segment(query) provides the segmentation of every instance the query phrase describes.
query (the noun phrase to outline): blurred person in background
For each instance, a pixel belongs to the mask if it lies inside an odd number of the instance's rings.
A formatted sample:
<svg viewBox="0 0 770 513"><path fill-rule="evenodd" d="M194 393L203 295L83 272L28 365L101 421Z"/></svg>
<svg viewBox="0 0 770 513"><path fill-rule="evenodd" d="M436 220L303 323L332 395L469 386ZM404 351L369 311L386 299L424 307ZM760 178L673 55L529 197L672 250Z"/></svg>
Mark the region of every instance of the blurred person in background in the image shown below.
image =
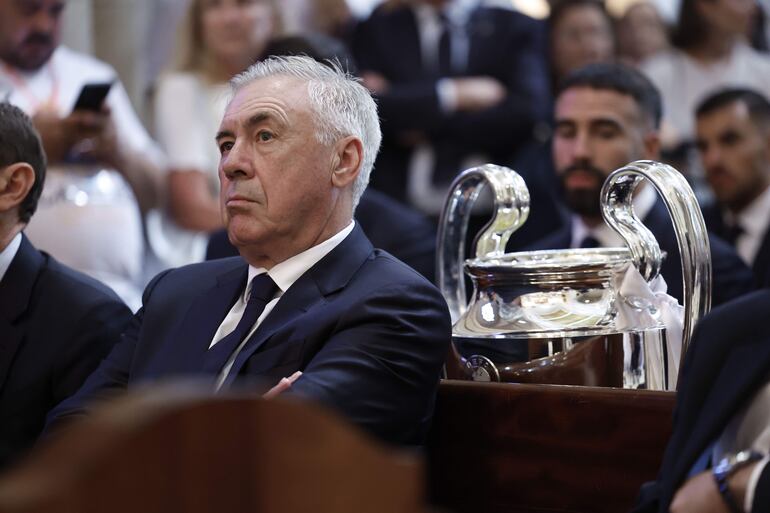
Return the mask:
<svg viewBox="0 0 770 513"><path fill-rule="evenodd" d="M66 5L65 0L0 0L0 96L31 115L42 140L49 162L49 174L37 214L26 227L26 234L37 247L50 253L65 264L106 283L133 308L138 307L143 284L144 244L141 213L155 206L161 194L161 176L162 156L137 117L113 68L105 63L60 45L62 13ZM113 83L101 107L92 105L92 110L73 108L82 88L88 83Z"/></svg>
<svg viewBox="0 0 770 513"><path fill-rule="evenodd" d="M167 204L164 209L152 212L148 217L148 236L154 251L164 267L178 266L204 260L209 233L223 227L218 204L219 186L217 172L219 153L214 141L219 120L225 109L229 89L228 80L244 70L262 55L268 41L278 29L277 12L272 0L192 0L186 18L179 28L179 39L175 70L163 75L158 82L155 103L155 118L157 138L167 154L169 163Z"/></svg>
<svg viewBox="0 0 770 513"><path fill-rule="evenodd" d="M694 114L696 106L708 95L724 87L746 87L755 89L766 95L770 93L770 60L749 46L746 36L756 13L756 0L682 0L677 24L672 35L672 48L655 56L643 65L643 70L661 92L665 112L661 132L663 150L670 150L678 146L692 144L695 135Z"/></svg>
<svg viewBox="0 0 770 513"><path fill-rule="evenodd" d="M702 160L706 179L714 193L717 204L704 208L704 216L708 228L732 244L746 263L751 266L758 283L764 286L770 285L770 102L759 93L746 89L726 89L707 97L698 107L696 113L697 146Z"/></svg>
<svg viewBox="0 0 770 513"><path fill-rule="evenodd" d="M381 7L357 27L351 46L365 84L377 97L383 122L384 141L371 186L436 218L440 213L449 184L459 172L473 165L488 162L509 165L523 156L535 138L535 128L547 120L550 98L541 25L536 21L512 10L488 7L475 0L415 0L402 5ZM522 163L521 169L532 167Z"/></svg>
<svg viewBox="0 0 770 513"><path fill-rule="evenodd" d="M636 66L660 52L668 49L670 45L667 27L656 6L646 0L639 0L630 5L616 23L616 31L618 47L618 57L625 63Z"/></svg>
<svg viewBox="0 0 770 513"><path fill-rule="evenodd" d="M603 221L600 201L602 185L611 172L635 160L659 160L659 124L661 117L661 101L659 93L645 76L633 67L618 63L595 63L575 71L563 80L557 94L555 106L552 158L563 200L564 220L561 228L543 237L526 249L533 250L572 248L615 247L624 245L622 238ZM667 209L651 186L638 187L633 199L633 211L652 233L666 255L660 270L668 288L667 293L682 302L684 297L681 262L676 235ZM751 271L726 242L709 234L714 282L712 304L717 305L754 290L754 281Z"/></svg>
<svg viewBox="0 0 770 513"><path fill-rule="evenodd" d="M594 63L614 60L615 50L615 43L613 31L613 23L601 0L558 0L553 2L551 13L548 19L549 47L549 56L554 87L558 87L559 82L572 71Z"/></svg>

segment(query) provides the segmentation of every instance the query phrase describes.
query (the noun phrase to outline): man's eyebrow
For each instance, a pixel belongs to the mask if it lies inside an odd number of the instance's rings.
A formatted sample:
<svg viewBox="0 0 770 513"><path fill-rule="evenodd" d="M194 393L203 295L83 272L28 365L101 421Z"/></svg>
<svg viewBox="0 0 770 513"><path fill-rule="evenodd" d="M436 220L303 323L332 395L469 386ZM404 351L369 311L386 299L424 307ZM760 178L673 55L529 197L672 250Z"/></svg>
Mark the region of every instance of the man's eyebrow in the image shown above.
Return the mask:
<svg viewBox="0 0 770 513"><path fill-rule="evenodd" d="M246 121L245 126L247 129L251 129L265 121L276 118L271 113L265 112L261 112L253 115ZM230 137L234 138L235 136L234 132L230 130L220 130L217 134L215 138L218 142L221 138Z"/></svg>
<svg viewBox="0 0 770 513"><path fill-rule="evenodd" d="M229 130L219 130L216 135L215 140L218 141L223 138L228 137L234 138L235 136L233 132Z"/></svg>
<svg viewBox="0 0 770 513"><path fill-rule="evenodd" d="M246 127L250 129L259 124L273 117L268 113L264 112L260 112L251 116L246 123Z"/></svg>
<svg viewBox="0 0 770 513"><path fill-rule="evenodd" d="M605 126L609 126L615 128L622 127L622 123L615 119L611 118L598 118L591 121L591 125L600 127Z"/></svg>

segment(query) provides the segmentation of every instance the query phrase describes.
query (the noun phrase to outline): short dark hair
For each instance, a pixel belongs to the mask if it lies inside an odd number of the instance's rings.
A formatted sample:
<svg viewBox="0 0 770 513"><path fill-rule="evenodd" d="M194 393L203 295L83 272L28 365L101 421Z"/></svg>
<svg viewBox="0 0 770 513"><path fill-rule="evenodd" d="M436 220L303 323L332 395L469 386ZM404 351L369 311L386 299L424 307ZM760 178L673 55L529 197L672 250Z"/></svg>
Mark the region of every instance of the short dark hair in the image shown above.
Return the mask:
<svg viewBox="0 0 770 513"><path fill-rule="evenodd" d="M34 169L35 181L27 195L19 206L19 220L24 223L28 223L36 209L44 184L46 168L46 158L40 138L30 118L20 109L6 102L0 102L0 169L13 164L23 162L27 163Z"/></svg>
<svg viewBox="0 0 770 513"><path fill-rule="evenodd" d="M561 19L570 9L587 6L596 8L603 16L607 22L609 27L613 27L613 20L606 8L603 0L554 0L551 6L550 13L547 19L548 28L550 33L554 26L558 24Z"/></svg>
<svg viewBox="0 0 770 513"><path fill-rule="evenodd" d="M696 5L699 0L681 0L676 24L672 32L671 43L676 47L683 50L688 50L693 48L705 40L708 30L707 22L701 15Z"/></svg>
<svg viewBox="0 0 770 513"><path fill-rule="evenodd" d="M746 106L752 121L756 124L766 129L770 127L770 101L762 94L754 90L746 88L727 88L718 91L708 96L699 103L696 109L696 117L700 117L727 106L736 103L741 103Z"/></svg>
<svg viewBox="0 0 770 513"><path fill-rule="evenodd" d="M578 87L586 87L601 90L612 90L632 97L635 101L644 115L648 117L655 129L659 128L662 115L662 100L659 92L650 80L639 71L632 67L621 63L594 63L574 71L565 77L559 85L557 92L557 97L567 90Z"/></svg>

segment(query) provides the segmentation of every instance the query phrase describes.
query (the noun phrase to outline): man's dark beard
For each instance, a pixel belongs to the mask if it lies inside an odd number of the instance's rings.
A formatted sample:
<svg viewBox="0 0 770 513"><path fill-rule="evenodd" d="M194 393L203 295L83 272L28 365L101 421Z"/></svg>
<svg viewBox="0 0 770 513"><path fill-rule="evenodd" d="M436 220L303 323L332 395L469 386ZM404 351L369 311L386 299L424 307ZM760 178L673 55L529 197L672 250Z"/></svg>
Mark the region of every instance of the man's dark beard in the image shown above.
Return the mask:
<svg viewBox="0 0 770 513"><path fill-rule="evenodd" d="M57 45L52 36L46 33L31 33L20 46L9 50L3 53L0 57L4 61L14 67L26 71L34 71L40 69L50 58ZM36 43L43 44L48 46L48 50L40 54L35 53L34 57L27 55L24 49L24 45Z"/></svg>
<svg viewBox="0 0 770 513"><path fill-rule="evenodd" d="M585 162L578 162L567 167L560 175L560 182L559 180L560 191L568 208L574 213L587 218L601 218L600 195L601 191L601 187L605 180L607 175L600 169ZM599 187L588 189L568 190L565 185L567 178L573 173L578 171L587 173L596 178Z"/></svg>

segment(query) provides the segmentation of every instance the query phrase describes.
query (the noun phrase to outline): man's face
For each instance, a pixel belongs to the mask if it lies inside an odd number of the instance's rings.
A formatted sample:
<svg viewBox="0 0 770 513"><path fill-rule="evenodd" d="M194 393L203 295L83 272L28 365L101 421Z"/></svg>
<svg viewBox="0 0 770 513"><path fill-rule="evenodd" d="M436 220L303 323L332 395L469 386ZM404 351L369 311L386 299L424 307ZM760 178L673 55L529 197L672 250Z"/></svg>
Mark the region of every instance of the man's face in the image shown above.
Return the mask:
<svg viewBox="0 0 770 513"><path fill-rule="evenodd" d="M614 41L611 27L608 20L599 7L590 5L579 5L568 9L563 13L558 22L552 29L551 40L551 58L554 69L558 77L563 77L572 71L592 63L609 61L613 58L614 46Z"/></svg>
<svg viewBox="0 0 770 513"><path fill-rule="evenodd" d="M555 107L556 126L552 150L556 172L560 180L568 207L575 213L588 218L601 218L599 196L605 178L614 170L638 159L655 157L657 137L649 127L633 97L611 90L595 89L581 86L565 90L558 98Z"/></svg>
<svg viewBox="0 0 770 513"><path fill-rule="evenodd" d="M258 80L241 89L227 107L217 139L221 154L219 173L221 184L221 208L231 242L243 251L278 262L314 245L325 228L339 200L339 190L332 186L334 150L316 141L314 119L305 82L292 77L276 76Z"/></svg>
<svg viewBox="0 0 770 513"><path fill-rule="evenodd" d="M698 117L696 124L697 142L707 179L719 203L737 212L746 206L760 194L770 182L770 151L768 147L769 138L767 131L756 125L752 120L747 106L743 102L737 101Z"/></svg>
<svg viewBox="0 0 770 513"><path fill-rule="evenodd" d="M695 7L706 22L710 31L716 31L721 34L734 35L744 35L748 33L757 8L757 4L756 0L701 0L695 3Z"/></svg>
<svg viewBox="0 0 770 513"><path fill-rule="evenodd" d="M261 53L267 42L271 37L274 29L273 25L274 15L272 5L264 0L201 0L200 7L200 12L204 46L214 59L222 59L237 62L253 59Z"/></svg>
<svg viewBox="0 0 770 513"><path fill-rule="evenodd" d="M33 71L38 69L46 63L59 43L60 35L61 15L65 5L65 0L0 0L0 59L17 68L28 71Z"/></svg>

